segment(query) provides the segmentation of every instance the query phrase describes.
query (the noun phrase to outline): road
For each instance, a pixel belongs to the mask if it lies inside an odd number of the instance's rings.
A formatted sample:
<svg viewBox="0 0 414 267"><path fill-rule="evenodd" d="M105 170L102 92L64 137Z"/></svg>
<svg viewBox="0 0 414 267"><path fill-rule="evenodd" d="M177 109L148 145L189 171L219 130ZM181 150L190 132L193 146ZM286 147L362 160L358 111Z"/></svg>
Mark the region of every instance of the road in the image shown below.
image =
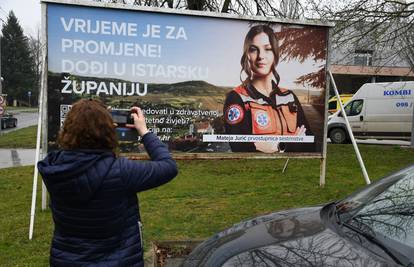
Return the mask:
<svg viewBox="0 0 414 267"><path fill-rule="evenodd" d="M2 133L6 133L30 126L35 125L37 125L38 119L38 114L37 112L11 111L9 112L14 115L17 119L17 126L16 128L12 128L2 129L1 131Z"/></svg>
<svg viewBox="0 0 414 267"><path fill-rule="evenodd" d="M20 166L33 165L35 160L35 149L0 149L0 168L15 167ZM34 125L37 125L38 121L38 113L31 111L28 112L24 111L10 111L17 119L17 127L15 128L2 129L1 134L7 133L23 128Z"/></svg>
<svg viewBox="0 0 414 267"><path fill-rule="evenodd" d="M16 167L21 166L33 165L35 161L35 149L0 149L0 168Z"/></svg>

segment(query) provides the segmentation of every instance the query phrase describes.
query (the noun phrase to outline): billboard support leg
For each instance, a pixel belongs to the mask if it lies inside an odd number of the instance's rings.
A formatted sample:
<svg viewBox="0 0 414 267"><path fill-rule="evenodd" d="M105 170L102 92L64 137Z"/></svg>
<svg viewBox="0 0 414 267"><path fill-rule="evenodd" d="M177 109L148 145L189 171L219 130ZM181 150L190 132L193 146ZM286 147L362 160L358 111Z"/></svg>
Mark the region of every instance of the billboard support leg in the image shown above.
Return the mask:
<svg viewBox="0 0 414 267"><path fill-rule="evenodd" d="M43 31L42 36L44 41L43 50L44 48L43 54L45 55L43 73L47 73L45 74L42 80L43 84L42 88L43 92L43 103L42 101L43 107L42 120L43 124L42 143L42 158L46 157L48 150L48 96L47 89L48 67L47 52L48 46L47 41L47 28L46 21L47 5L42 3L42 5ZM46 211L47 205L47 198L48 194L46 187L42 179L42 196L41 209Z"/></svg>
<svg viewBox="0 0 414 267"><path fill-rule="evenodd" d="M41 209L42 211L47 209L47 189L42 179L42 196Z"/></svg>
<svg viewBox="0 0 414 267"><path fill-rule="evenodd" d="M371 183L362 158L359 150L354 137L349 121L346 114L340 97L332 74L330 71L328 71L330 76L335 93L344 119L347 127L348 133L349 136L351 140L358 160L365 180L366 184L370 184Z"/></svg>
<svg viewBox="0 0 414 267"><path fill-rule="evenodd" d="M29 239L31 240L33 236L34 224L35 213L36 201L37 191L38 175L37 162L39 161L40 151L40 141L41 135L42 121L43 107L43 103L42 105L44 94L43 96L43 91L41 88L40 92L39 103L39 111L37 128L36 149L35 159L34 170L33 185L32 194L31 211L30 216L29 235Z"/></svg>
<svg viewBox="0 0 414 267"><path fill-rule="evenodd" d="M45 144L45 136L47 133L47 124L44 119L48 117L45 110L47 97L46 95L47 79L47 58L46 54L47 50L46 43L46 20L45 22L46 14L46 4L42 2L41 6L42 22L42 44L43 42L42 51L42 75L40 83L39 98L39 111L37 129L36 151L34 169L33 185L32 198L30 218L29 233L29 240L31 240L33 236L34 228L35 211L36 203L37 191L38 175L37 162L39 161L40 153L40 149L41 135L43 139L42 146L42 154L46 151L47 147Z"/></svg>
<svg viewBox="0 0 414 267"><path fill-rule="evenodd" d="M282 173L285 173L285 171L287 168L289 160L289 159L288 157L285 163L283 168Z"/></svg>
<svg viewBox="0 0 414 267"><path fill-rule="evenodd" d="M326 158L321 158L320 161L320 186L322 189L325 185L326 169Z"/></svg>

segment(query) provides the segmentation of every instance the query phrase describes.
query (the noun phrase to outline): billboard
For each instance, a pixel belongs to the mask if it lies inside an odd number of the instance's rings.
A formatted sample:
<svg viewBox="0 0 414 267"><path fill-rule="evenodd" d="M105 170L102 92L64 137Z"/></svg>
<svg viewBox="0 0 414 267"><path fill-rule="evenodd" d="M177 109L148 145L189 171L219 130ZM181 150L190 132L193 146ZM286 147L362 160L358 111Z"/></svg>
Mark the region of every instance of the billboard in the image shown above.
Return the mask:
<svg viewBox="0 0 414 267"><path fill-rule="evenodd" d="M47 82L48 116L48 139L49 149L56 149L56 138L67 113L74 102L82 98L98 98L111 107L121 152L143 152L134 129L128 119L128 109L133 105L138 105L143 109L149 129L168 145L172 153L199 154L215 156L233 153L244 155L259 154L302 153L322 155L324 142L327 51L329 26L321 24L292 23L191 12L164 12L160 9L152 10L139 8L121 9L113 5L102 7L95 3L89 6L79 4L73 5L56 1L46 1L48 68Z"/></svg>

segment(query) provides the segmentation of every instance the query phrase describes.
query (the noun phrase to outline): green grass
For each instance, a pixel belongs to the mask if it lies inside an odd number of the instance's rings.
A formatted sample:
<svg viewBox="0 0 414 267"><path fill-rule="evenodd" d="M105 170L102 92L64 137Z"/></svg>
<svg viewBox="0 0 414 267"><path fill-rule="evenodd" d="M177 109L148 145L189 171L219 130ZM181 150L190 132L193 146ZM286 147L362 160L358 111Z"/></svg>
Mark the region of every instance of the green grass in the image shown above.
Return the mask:
<svg viewBox="0 0 414 267"><path fill-rule="evenodd" d="M36 126L31 126L14 131L13 131L6 133L2 133L0 136L0 148L35 148L36 146L36 142L37 126L35 125Z"/></svg>
<svg viewBox="0 0 414 267"><path fill-rule="evenodd" d="M37 112L38 110L38 108L36 107L20 107L6 106L5 108L6 112L12 112L10 113L21 112Z"/></svg>
<svg viewBox="0 0 414 267"><path fill-rule="evenodd" d="M328 145L328 158L326 184L324 188L319 188L319 160L311 159L291 159L286 172L281 172L285 161L281 159L275 160L231 160L209 161L179 161L179 176L167 185L139 194L142 219L144 224L144 238L147 250L151 241L203 239L242 220L266 213L289 208L314 205L342 198L357 189L363 187L365 183L351 145ZM0 266L47 266L50 243L53 227L50 210L40 211L40 196L38 196L38 205L35 223L34 240L28 241L28 233L33 171L33 166L4 169L0 169L0 253ZM374 180L401 168L414 163L414 150L395 146L382 146L360 145L361 153L365 161L370 178Z"/></svg>

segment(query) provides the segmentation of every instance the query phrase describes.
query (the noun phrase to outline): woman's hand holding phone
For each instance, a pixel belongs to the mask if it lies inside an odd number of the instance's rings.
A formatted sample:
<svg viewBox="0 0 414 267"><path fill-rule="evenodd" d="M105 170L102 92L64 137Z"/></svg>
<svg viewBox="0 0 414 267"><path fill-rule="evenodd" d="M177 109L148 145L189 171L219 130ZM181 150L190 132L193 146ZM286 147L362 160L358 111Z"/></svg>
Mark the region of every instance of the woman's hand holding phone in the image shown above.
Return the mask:
<svg viewBox="0 0 414 267"><path fill-rule="evenodd" d="M145 118L145 117L142 111L139 107L138 107L135 106L130 109L131 115L134 121L134 125L138 133L138 135L142 137L143 136L149 131L146 125Z"/></svg>

